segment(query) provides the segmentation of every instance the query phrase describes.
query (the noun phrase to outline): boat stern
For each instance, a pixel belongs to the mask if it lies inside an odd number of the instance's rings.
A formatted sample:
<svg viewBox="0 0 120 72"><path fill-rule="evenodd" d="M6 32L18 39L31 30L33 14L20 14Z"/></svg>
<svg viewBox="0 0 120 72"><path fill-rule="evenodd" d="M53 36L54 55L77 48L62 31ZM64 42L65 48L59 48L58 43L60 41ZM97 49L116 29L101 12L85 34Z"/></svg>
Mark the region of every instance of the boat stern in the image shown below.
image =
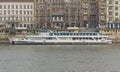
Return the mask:
<svg viewBox="0 0 120 72"><path fill-rule="evenodd" d="M16 44L14 43L20 39L18 38L8 38L9 40L10 45L11 44Z"/></svg>

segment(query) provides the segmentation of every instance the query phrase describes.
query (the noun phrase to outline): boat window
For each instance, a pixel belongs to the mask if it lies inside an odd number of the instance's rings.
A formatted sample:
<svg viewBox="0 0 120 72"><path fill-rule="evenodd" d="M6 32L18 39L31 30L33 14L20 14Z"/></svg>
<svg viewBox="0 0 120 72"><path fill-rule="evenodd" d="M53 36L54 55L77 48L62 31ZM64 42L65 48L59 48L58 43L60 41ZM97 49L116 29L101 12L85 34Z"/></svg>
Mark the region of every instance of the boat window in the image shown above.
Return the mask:
<svg viewBox="0 0 120 72"><path fill-rule="evenodd" d="M69 33L66 34L69 35Z"/></svg>
<svg viewBox="0 0 120 72"><path fill-rule="evenodd" d="M91 37L90 40L93 40Z"/></svg>
<svg viewBox="0 0 120 72"><path fill-rule="evenodd" d="M87 35L85 32L84 35Z"/></svg>
<svg viewBox="0 0 120 72"><path fill-rule="evenodd" d="M60 34L63 35L63 33Z"/></svg>
<svg viewBox="0 0 120 72"><path fill-rule="evenodd" d="M76 33L73 34L76 35Z"/></svg>
<svg viewBox="0 0 120 72"><path fill-rule="evenodd" d="M98 40L98 38L94 38L97 40Z"/></svg>
<svg viewBox="0 0 120 72"><path fill-rule="evenodd" d="M78 38L81 40L83 38Z"/></svg>
<svg viewBox="0 0 120 72"><path fill-rule="evenodd" d="M93 35L96 35L94 32Z"/></svg>
<svg viewBox="0 0 120 72"><path fill-rule="evenodd" d="M52 38L51 37L47 38L51 40Z"/></svg>
<svg viewBox="0 0 120 72"><path fill-rule="evenodd" d="M82 33L79 34L82 35Z"/></svg>
<svg viewBox="0 0 120 72"><path fill-rule="evenodd" d="M59 33L55 34L58 35L59 35Z"/></svg>
<svg viewBox="0 0 120 72"><path fill-rule="evenodd" d="M64 32L63 35L66 35Z"/></svg>
<svg viewBox="0 0 120 72"><path fill-rule="evenodd" d="M84 34L88 36L88 33L86 33Z"/></svg>
<svg viewBox="0 0 120 72"><path fill-rule="evenodd" d="M53 34L56 35L57 35L57 33Z"/></svg>
<svg viewBox="0 0 120 72"><path fill-rule="evenodd" d="M86 38L86 40L89 40L89 38Z"/></svg>
<svg viewBox="0 0 120 72"><path fill-rule="evenodd" d="M54 33L50 33L51 37L53 34Z"/></svg>
<svg viewBox="0 0 120 72"><path fill-rule="evenodd" d="M85 39L84 37L83 40Z"/></svg>

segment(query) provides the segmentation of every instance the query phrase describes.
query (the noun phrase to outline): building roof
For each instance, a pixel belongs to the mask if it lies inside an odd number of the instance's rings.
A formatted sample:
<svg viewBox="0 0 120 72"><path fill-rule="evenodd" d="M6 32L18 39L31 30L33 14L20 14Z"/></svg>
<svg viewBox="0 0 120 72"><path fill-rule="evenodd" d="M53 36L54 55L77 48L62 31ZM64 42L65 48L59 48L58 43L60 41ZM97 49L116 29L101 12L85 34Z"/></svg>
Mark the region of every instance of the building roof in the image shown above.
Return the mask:
<svg viewBox="0 0 120 72"><path fill-rule="evenodd" d="M33 2L33 0L0 0L0 2Z"/></svg>

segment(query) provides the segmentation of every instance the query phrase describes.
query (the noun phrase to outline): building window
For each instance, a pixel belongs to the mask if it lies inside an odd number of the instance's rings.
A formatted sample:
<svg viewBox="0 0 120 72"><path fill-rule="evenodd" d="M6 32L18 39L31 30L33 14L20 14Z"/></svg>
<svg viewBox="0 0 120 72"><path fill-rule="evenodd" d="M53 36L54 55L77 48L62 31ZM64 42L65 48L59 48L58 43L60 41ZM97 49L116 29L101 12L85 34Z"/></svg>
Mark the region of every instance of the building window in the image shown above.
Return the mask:
<svg viewBox="0 0 120 72"><path fill-rule="evenodd" d="M33 24L31 24L31 27L33 27Z"/></svg>
<svg viewBox="0 0 120 72"><path fill-rule="evenodd" d="M20 24L20 27L22 27L22 24Z"/></svg>
<svg viewBox="0 0 120 72"><path fill-rule="evenodd" d="M29 15L29 11L27 11L27 15Z"/></svg>
<svg viewBox="0 0 120 72"><path fill-rule="evenodd" d="M112 10L113 6L109 6L109 10Z"/></svg>
<svg viewBox="0 0 120 72"><path fill-rule="evenodd" d="M118 21L120 19L116 18L115 17L115 21Z"/></svg>
<svg viewBox="0 0 120 72"><path fill-rule="evenodd" d="M22 9L22 5L20 5L20 9Z"/></svg>
<svg viewBox="0 0 120 72"><path fill-rule="evenodd" d="M22 10L20 10L20 15L22 15Z"/></svg>
<svg viewBox="0 0 120 72"><path fill-rule="evenodd" d="M21 17L22 21L24 21L24 17Z"/></svg>
<svg viewBox="0 0 120 72"><path fill-rule="evenodd" d="M31 10L31 14L32 16L32 12Z"/></svg>
<svg viewBox="0 0 120 72"><path fill-rule="evenodd" d="M83 16L83 20L87 20L87 16Z"/></svg>
<svg viewBox="0 0 120 72"><path fill-rule="evenodd" d="M6 10L4 10L4 15L6 15Z"/></svg>
<svg viewBox="0 0 120 72"><path fill-rule="evenodd" d="M24 9L26 9L26 5L24 5Z"/></svg>
<svg viewBox="0 0 120 72"><path fill-rule="evenodd" d="M118 13L116 11L115 15L118 16Z"/></svg>
<svg viewBox="0 0 120 72"><path fill-rule="evenodd" d="M16 21L18 21L18 17L16 17Z"/></svg>
<svg viewBox="0 0 120 72"><path fill-rule="evenodd" d="M29 9L29 5L27 5L27 9Z"/></svg>
<svg viewBox="0 0 120 72"><path fill-rule="evenodd" d="M112 12L109 12L109 15L112 15Z"/></svg>
<svg viewBox="0 0 120 72"><path fill-rule="evenodd" d="M8 21L10 21L10 17L8 17Z"/></svg>
<svg viewBox="0 0 120 72"><path fill-rule="evenodd" d="M24 21L26 21L26 17L24 17Z"/></svg>
<svg viewBox="0 0 120 72"><path fill-rule="evenodd" d="M91 13L94 14L95 14L95 11L97 10L91 9Z"/></svg>
<svg viewBox="0 0 120 72"><path fill-rule="evenodd" d="M18 9L18 5L16 5L16 9Z"/></svg>
<svg viewBox="0 0 120 72"><path fill-rule="evenodd" d="M12 5L12 9L14 9L14 5Z"/></svg>
<svg viewBox="0 0 120 72"><path fill-rule="evenodd" d="M24 16L26 13L26 11L24 11Z"/></svg>
<svg viewBox="0 0 120 72"><path fill-rule="evenodd" d="M118 7L115 7L115 10L118 10Z"/></svg>
<svg viewBox="0 0 120 72"><path fill-rule="evenodd" d="M2 17L0 17L0 21L2 21Z"/></svg>
<svg viewBox="0 0 120 72"><path fill-rule="evenodd" d="M22 21L22 17L20 17L20 21Z"/></svg>
<svg viewBox="0 0 120 72"><path fill-rule="evenodd" d="M10 9L10 5L8 5L8 9Z"/></svg>
<svg viewBox="0 0 120 72"><path fill-rule="evenodd" d="M110 18L107 20L112 21L112 17L108 17Z"/></svg>
<svg viewBox="0 0 120 72"><path fill-rule="evenodd" d="M38 0L35 1L38 2Z"/></svg>
<svg viewBox="0 0 120 72"><path fill-rule="evenodd" d="M29 16L27 19L28 23L29 21Z"/></svg>
<svg viewBox="0 0 120 72"><path fill-rule="evenodd" d="M31 4L31 10L33 8Z"/></svg>
<svg viewBox="0 0 120 72"><path fill-rule="evenodd" d="M30 18L29 16L29 23L31 19Z"/></svg>
<svg viewBox="0 0 120 72"><path fill-rule="evenodd" d="M18 14L18 11L16 9L16 14Z"/></svg>
<svg viewBox="0 0 120 72"><path fill-rule="evenodd" d="M12 21L14 21L14 16L12 16Z"/></svg>
<svg viewBox="0 0 120 72"><path fill-rule="evenodd" d="M31 16L31 22L33 20Z"/></svg>
<svg viewBox="0 0 120 72"><path fill-rule="evenodd" d="M16 27L18 27L18 24L16 24Z"/></svg>
<svg viewBox="0 0 120 72"><path fill-rule="evenodd" d="M26 27L26 24L24 24L24 27Z"/></svg>
<svg viewBox="0 0 120 72"><path fill-rule="evenodd" d="M2 15L2 11L0 11L0 15Z"/></svg>
<svg viewBox="0 0 120 72"><path fill-rule="evenodd" d="M0 9L2 9L2 5L0 5Z"/></svg>
<svg viewBox="0 0 120 72"><path fill-rule="evenodd" d="M118 4L118 1L115 1L115 4Z"/></svg>
<svg viewBox="0 0 120 72"><path fill-rule="evenodd" d="M4 5L4 9L6 9L6 5Z"/></svg>
<svg viewBox="0 0 120 72"><path fill-rule="evenodd" d="M8 14L10 15L10 10L8 10Z"/></svg>
<svg viewBox="0 0 120 72"><path fill-rule="evenodd" d="M12 14L14 14L14 10L12 10Z"/></svg>
<svg viewBox="0 0 120 72"><path fill-rule="evenodd" d="M113 2L113 0L109 0L109 4L112 4Z"/></svg>

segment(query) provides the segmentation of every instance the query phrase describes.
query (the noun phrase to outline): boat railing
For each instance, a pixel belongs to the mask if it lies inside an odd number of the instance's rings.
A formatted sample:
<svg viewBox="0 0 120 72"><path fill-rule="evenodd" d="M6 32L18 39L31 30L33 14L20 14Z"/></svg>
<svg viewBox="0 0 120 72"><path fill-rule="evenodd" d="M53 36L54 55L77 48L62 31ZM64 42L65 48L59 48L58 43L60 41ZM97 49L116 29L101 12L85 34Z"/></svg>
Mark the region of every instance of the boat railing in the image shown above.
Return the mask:
<svg viewBox="0 0 120 72"><path fill-rule="evenodd" d="M59 39L53 32L54 31L49 30L50 33L53 33L52 36L53 34L53 38L54 36L58 41Z"/></svg>

